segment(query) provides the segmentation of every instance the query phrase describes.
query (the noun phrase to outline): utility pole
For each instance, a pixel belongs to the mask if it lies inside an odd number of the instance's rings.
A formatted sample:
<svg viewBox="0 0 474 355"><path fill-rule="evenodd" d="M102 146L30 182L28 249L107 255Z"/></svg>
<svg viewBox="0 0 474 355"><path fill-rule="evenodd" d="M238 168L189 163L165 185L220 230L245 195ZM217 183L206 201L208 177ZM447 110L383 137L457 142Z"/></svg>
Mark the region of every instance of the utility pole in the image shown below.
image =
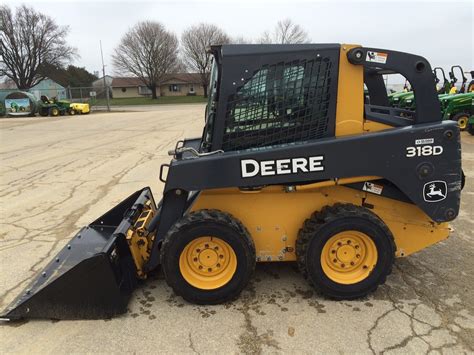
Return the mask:
<svg viewBox="0 0 474 355"><path fill-rule="evenodd" d="M109 96L109 90L107 85L105 71L105 67L103 55L102 44L100 39L100 47L102 63L103 78L104 88L106 92L106 97L107 111L111 112L110 111Z"/></svg>

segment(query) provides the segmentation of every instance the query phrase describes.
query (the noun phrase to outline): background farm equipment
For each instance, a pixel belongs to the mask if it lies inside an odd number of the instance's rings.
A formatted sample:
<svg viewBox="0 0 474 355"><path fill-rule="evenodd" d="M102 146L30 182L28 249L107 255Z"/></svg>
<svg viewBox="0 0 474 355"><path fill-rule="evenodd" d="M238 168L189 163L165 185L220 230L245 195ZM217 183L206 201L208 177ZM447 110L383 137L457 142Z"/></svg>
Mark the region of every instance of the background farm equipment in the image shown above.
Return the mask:
<svg viewBox="0 0 474 355"><path fill-rule="evenodd" d="M47 96L43 95L39 103L39 112L41 116L52 116L65 115L67 112L69 115L82 114L86 114L90 113L90 108L89 104L85 103L71 103L70 101L64 100L49 99Z"/></svg>

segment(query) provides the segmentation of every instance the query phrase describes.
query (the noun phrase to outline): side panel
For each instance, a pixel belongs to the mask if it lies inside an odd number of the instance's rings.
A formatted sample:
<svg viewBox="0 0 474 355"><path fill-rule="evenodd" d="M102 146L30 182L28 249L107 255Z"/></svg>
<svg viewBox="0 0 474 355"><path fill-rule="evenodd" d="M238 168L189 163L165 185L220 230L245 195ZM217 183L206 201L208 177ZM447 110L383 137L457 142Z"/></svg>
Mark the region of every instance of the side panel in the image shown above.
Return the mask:
<svg viewBox="0 0 474 355"><path fill-rule="evenodd" d="M441 123L418 125L359 135L324 139L305 143L259 150L249 150L225 153L191 159L173 160L170 167L165 188L166 192L175 189L181 189L187 191L199 191L217 188L263 186L281 184L293 185L356 176L379 176L392 182L420 208L436 222L445 222L455 219L459 210L461 185L461 165L459 129L456 122L445 121ZM297 168L300 163L307 167Z"/></svg>
<svg viewBox="0 0 474 355"><path fill-rule="evenodd" d="M313 212L320 210L327 205L332 205L338 202L360 205L364 202L373 205L373 210L388 226L394 236L397 247L397 256L405 256L411 254L448 237L449 233L447 223L436 224L415 205L381 197L341 186L324 187L310 190L304 189L286 193L283 186L272 186L258 191L248 192L243 192L235 188L203 191L193 206L192 210L211 208L222 210L231 214L240 220L247 228L255 243L257 251L257 260L262 261L295 261L295 244L298 232L306 219L310 217Z"/></svg>

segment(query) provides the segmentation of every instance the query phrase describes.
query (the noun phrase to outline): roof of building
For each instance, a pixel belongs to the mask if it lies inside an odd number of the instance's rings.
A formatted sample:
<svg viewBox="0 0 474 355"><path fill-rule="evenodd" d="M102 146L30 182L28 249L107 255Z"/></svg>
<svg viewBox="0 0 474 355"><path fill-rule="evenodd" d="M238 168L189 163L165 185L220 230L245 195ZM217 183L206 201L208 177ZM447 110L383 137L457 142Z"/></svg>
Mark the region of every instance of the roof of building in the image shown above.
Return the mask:
<svg viewBox="0 0 474 355"><path fill-rule="evenodd" d="M199 73L175 73L171 74L166 74L161 84L182 84L180 83L189 84L199 84L201 81L201 77ZM144 86L144 84L140 78L136 77L114 77L111 86L114 87L131 87Z"/></svg>

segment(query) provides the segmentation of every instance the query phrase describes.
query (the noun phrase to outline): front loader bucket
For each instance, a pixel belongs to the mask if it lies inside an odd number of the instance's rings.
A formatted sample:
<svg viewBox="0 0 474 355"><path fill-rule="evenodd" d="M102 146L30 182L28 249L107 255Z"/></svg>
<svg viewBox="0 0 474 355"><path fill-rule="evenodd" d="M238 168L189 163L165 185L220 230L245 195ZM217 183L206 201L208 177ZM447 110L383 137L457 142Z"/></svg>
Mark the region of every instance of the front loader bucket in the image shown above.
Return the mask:
<svg viewBox="0 0 474 355"><path fill-rule="evenodd" d="M24 318L79 319L93 319L108 318L114 315L126 312L129 299L137 282L136 271L125 237L127 231L140 214L144 204L149 200L156 206L149 188L148 187L134 193L105 214L87 226L81 229L25 290L13 301L0 318L12 320Z"/></svg>

